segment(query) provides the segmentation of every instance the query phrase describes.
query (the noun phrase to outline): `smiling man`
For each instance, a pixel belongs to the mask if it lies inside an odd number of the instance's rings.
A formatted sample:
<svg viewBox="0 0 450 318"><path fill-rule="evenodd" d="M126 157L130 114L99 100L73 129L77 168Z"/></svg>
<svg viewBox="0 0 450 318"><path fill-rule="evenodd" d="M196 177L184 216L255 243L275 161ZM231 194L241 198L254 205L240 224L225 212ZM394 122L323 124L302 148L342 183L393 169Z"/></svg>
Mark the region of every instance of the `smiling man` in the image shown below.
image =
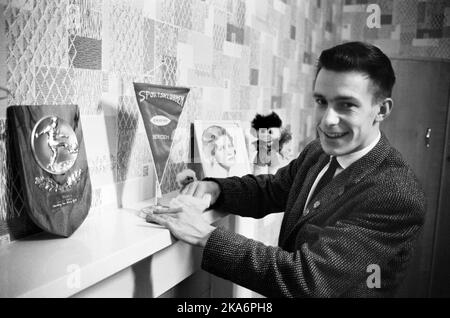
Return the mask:
<svg viewBox="0 0 450 318"><path fill-rule="evenodd" d="M213 227L204 221L200 212L191 206L158 212L153 215L153 220L167 227L174 236L189 243L204 246L202 268L216 275L270 297L393 297L406 272L416 239L424 222L425 200L423 192L414 174L397 150L390 145L385 135L380 132L380 123L388 117L393 107L391 95L395 77L389 58L375 46L359 42L349 42L323 51L319 60L313 91L317 117L317 131L319 138L307 145L298 158L273 175L245 176L241 178L207 179L189 184L181 192L199 197L210 193L212 207L235 213L239 215L260 218L270 213L285 211L280 233L278 247L268 246L225 229Z"/></svg>
<svg viewBox="0 0 450 318"><path fill-rule="evenodd" d="M319 72L315 84L314 95L313 95L316 105L318 121L317 129L322 147L327 154L339 157L351 154L359 151L367 147L380 136L379 123L386 118L389 114L392 107L392 101L389 97L383 100L378 100L373 93L375 89L370 78L362 73L356 72L338 72L322 68Z"/></svg>

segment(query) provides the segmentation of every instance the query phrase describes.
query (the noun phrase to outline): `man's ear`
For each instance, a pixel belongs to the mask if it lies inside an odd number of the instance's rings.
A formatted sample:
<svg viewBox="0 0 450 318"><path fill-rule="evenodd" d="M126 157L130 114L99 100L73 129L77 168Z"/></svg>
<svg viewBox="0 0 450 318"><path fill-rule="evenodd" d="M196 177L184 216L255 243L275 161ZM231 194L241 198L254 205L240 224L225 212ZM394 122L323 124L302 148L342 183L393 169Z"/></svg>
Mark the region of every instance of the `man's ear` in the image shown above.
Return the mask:
<svg viewBox="0 0 450 318"><path fill-rule="evenodd" d="M390 98L385 98L384 100L379 103L379 109L375 119L375 122L381 122L387 118L390 114L392 110L393 106L393 100Z"/></svg>

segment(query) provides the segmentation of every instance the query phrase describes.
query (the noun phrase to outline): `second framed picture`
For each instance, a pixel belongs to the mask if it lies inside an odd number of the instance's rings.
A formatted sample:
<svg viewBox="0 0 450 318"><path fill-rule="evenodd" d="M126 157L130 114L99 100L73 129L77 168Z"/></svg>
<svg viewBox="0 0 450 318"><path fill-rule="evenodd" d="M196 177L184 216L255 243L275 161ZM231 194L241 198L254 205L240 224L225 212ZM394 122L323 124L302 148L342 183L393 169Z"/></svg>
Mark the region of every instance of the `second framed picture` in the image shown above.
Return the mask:
<svg viewBox="0 0 450 318"><path fill-rule="evenodd" d="M197 158L201 161L201 163L205 177L215 177L220 178L234 176L242 176L251 173L250 167L243 129L239 121L219 120L198 120L194 122L195 141L198 152Z"/></svg>

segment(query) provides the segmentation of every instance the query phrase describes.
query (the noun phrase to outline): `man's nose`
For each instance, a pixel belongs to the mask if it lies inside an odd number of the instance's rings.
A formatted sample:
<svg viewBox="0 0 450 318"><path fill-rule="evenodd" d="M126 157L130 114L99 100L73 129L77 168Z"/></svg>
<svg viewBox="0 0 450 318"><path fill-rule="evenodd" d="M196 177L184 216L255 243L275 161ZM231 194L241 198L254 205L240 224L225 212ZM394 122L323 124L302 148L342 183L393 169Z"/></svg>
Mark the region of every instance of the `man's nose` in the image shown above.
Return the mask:
<svg viewBox="0 0 450 318"><path fill-rule="evenodd" d="M335 110L331 107L327 107L326 111L324 112L321 120L322 124L326 126L330 126L337 125L339 122L339 117Z"/></svg>

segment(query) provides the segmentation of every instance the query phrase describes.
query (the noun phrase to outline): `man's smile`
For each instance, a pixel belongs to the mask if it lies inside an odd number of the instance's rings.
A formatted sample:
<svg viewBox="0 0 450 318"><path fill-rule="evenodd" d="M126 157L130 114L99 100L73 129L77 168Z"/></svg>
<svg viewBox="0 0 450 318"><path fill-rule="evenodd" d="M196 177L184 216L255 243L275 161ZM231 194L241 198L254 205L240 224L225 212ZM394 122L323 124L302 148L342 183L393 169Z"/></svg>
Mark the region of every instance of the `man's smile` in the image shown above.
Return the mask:
<svg viewBox="0 0 450 318"><path fill-rule="evenodd" d="M341 138L347 135L350 132L326 132L324 131L319 127L320 132L328 138L332 139L336 139Z"/></svg>

